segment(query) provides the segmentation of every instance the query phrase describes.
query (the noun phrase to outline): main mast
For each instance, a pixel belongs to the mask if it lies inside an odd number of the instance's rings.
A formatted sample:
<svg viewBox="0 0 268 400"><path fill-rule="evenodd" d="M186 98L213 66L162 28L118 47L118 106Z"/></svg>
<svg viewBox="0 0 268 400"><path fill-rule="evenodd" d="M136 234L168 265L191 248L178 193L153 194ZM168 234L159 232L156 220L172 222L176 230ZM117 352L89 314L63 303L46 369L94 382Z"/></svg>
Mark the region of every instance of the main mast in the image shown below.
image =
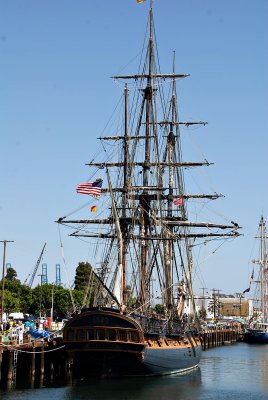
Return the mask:
<svg viewBox="0 0 268 400"><path fill-rule="evenodd" d="M260 302L261 300L260 307L263 318L265 322L268 322L268 290L267 269L268 265L267 258L267 252L266 241L267 239L265 222L263 217L261 217L260 226L260 238L261 242L260 247L260 258L259 262L260 268L259 274L260 284L260 293L261 295Z"/></svg>
<svg viewBox="0 0 268 400"><path fill-rule="evenodd" d="M127 243L128 238L127 235L126 211L127 205L128 198L127 200L129 182L128 173L129 175L128 166L128 139L127 141L128 135L128 90L127 85L125 85L124 96L124 108L125 112L124 117L124 138L123 145L124 159L123 182L122 208L122 218L120 224L121 224L121 228L123 239L122 262L122 282L123 287L122 289L123 299L123 304L126 305L126 265Z"/></svg>
<svg viewBox="0 0 268 400"><path fill-rule="evenodd" d="M154 132L154 111L152 105L152 99L153 95L152 88L152 78L153 56L153 23L152 6L150 9L150 30L148 50L149 52L149 60L147 82L146 88L144 90L145 110L145 151L143 171L143 184L144 188L140 198L140 209L141 221L140 226L141 246L141 265L140 288L140 301L141 305L146 304L148 300L147 279L147 262L148 240L148 231L150 224L149 216L150 208L150 201L147 188L149 184L148 176L150 169L150 129L152 125Z"/></svg>

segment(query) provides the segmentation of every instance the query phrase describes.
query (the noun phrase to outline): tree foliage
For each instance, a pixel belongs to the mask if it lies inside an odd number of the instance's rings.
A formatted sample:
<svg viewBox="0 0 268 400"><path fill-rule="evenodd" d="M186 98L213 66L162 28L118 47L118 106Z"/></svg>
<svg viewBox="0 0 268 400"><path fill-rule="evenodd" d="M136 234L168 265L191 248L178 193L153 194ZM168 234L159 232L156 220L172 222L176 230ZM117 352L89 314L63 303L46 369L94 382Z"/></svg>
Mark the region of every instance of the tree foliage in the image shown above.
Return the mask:
<svg viewBox="0 0 268 400"><path fill-rule="evenodd" d="M16 280L17 276L17 274L16 270L11 267L7 268L5 279L8 280L12 281Z"/></svg>
<svg viewBox="0 0 268 400"><path fill-rule="evenodd" d="M93 305L96 294L100 288L100 284L95 275L92 271L92 266L87 262L80 262L77 267L76 272L74 284L75 284L74 289L74 295L77 290L78 300L81 305L85 305L89 306ZM83 295L83 299L81 299L81 292Z"/></svg>
<svg viewBox="0 0 268 400"><path fill-rule="evenodd" d="M76 267L76 272L74 284L75 284L74 289L76 290L80 290L85 291L89 285L92 272L92 268L90 264L87 262L80 262L78 265L77 269Z"/></svg>
<svg viewBox="0 0 268 400"><path fill-rule="evenodd" d="M72 314L86 303L88 305L92 305L96 289L96 279L92 273L92 268L90 264L86 262L80 262L76 270L75 281L75 285L73 290L66 288L61 285L48 284L38 285L33 288L21 283L17 276L17 272L12 268L8 268L8 272L5 278L4 303L4 311L8 313L13 312L22 312L25 314L42 315L51 316L51 309L53 303L53 316L63 318ZM0 280L0 296L2 296L1 289L2 283Z"/></svg>

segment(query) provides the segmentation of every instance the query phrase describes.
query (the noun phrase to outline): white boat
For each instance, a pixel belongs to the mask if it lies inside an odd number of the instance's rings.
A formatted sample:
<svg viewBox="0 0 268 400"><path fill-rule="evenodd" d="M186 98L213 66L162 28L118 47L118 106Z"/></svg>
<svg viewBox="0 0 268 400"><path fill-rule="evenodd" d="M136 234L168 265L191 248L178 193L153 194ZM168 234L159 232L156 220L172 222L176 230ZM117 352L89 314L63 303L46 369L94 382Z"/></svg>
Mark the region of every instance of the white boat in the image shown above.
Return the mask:
<svg viewBox="0 0 268 400"><path fill-rule="evenodd" d="M260 220L257 238L259 242L259 256L257 260L252 261L259 266L257 280L253 280L254 272L252 277L253 305L253 315L251 316L249 326L246 331L244 337L245 342L251 343L268 344L268 272L267 249L267 239L266 222L262 216Z"/></svg>

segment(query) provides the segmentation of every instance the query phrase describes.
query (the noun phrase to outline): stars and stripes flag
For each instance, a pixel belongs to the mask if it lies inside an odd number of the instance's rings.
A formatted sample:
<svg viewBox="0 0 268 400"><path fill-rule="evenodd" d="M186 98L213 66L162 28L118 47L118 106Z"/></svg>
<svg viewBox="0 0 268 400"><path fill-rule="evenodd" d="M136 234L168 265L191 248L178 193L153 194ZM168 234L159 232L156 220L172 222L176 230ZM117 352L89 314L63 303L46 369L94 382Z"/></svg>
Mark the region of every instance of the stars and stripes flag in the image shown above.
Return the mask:
<svg viewBox="0 0 268 400"><path fill-rule="evenodd" d="M80 194L86 194L91 195L96 198L99 198L101 193L101 189L103 181L102 179L97 179L96 181L92 182L88 182L82 183L77 185L76 192Z"/></svg>

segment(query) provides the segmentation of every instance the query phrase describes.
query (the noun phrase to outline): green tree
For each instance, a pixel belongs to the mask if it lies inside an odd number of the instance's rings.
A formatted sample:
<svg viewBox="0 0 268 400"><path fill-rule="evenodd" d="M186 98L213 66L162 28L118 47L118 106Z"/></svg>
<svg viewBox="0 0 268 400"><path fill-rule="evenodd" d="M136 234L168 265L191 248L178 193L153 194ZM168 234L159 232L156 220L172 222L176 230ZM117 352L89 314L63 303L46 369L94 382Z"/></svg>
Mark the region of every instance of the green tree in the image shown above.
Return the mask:
<svg viewBox="0 0 268 400"><path fill-rule="evenodd" d="M17 279L13 280L5 279L4 305L4 309L8 312L20 312L27 313L31 302L31 289L26 286L21 284L20 280Z"/></svg>
<svg viewBox="0 0 268 400"><path fill-rule="evenodd" d="M20 312L20 305L19 298L16 296L15 296L13 292L9 290L5 290L4 303L4 311L9 314L11 312Z"/></svg>
<svg viewBox="0 0 268 400"><path fill-rule="evenodd" d="M32 300L31 304L29 308L29 313L36 315L42 315L51 316L51 312L52 304L53 302L53 315L58 315L59 313L62 317L68 314L73 309L72 304L70 292L69 290L60 286L56 286L52 284L44 284L42 285L38 285L32 289Z"/></svg>
<svg viewBox="0 0 268 400"><path fill-rule="evenodd" d="M70 316L76 310L85 305L92 305L96 291L99 286L99 282L92 272L92 266L88 263L79 263L77 268L75 289L71 290L59 285L46 284L40 285L40 284L33 288L28 287L27 285L21 284L20 280L16 278L17 274L15 270L11 269L5 278L4 309L7 313L14 312L21 312L36 315L43 315L50 316L53 301L53 315L61 317ZM1 285L0 283L0 297L1 295Z"/></svg>
<svg viewBox="0 0 268 400"><path fill-rule="evenodd" d="M5 279L8 280L13 281L17 279L17 273L15 269L11 267L10 267L8 268L7 269Z"/></svg>
<svg viewBox="0 0 268 400"><path fill-rule="evenodd" d="M76 300L73 294L76 291L72 291L62 286L55 286L54 291L54 315L60 317L64 317L69 316L75 311L76 301ZM72 298L73 296L75 307L72 302Z"/></svg>
<svg viewBox="0 0 268 400"><path fill-rule="evenodd" d="M83 295L82 305L92 306L96 297L96 292L101 289L101 285L99 281L96 277L92 270L92 266L87 262L80 262L77 267L76 272L74 284L74 291L82 292L77 296L79 297L79 305L81 301L80 297L82 293Z"/></svg>
<svg viewBox="0 0 268 400"><path fill-rule="evenodd" d="M87 288L90 282L90 280L92 273L92 266L87 262L79 262L77 269L76 267L76 272L74 284L75 285L74 288L76 290L80 290L85 291Z"/></svg>

